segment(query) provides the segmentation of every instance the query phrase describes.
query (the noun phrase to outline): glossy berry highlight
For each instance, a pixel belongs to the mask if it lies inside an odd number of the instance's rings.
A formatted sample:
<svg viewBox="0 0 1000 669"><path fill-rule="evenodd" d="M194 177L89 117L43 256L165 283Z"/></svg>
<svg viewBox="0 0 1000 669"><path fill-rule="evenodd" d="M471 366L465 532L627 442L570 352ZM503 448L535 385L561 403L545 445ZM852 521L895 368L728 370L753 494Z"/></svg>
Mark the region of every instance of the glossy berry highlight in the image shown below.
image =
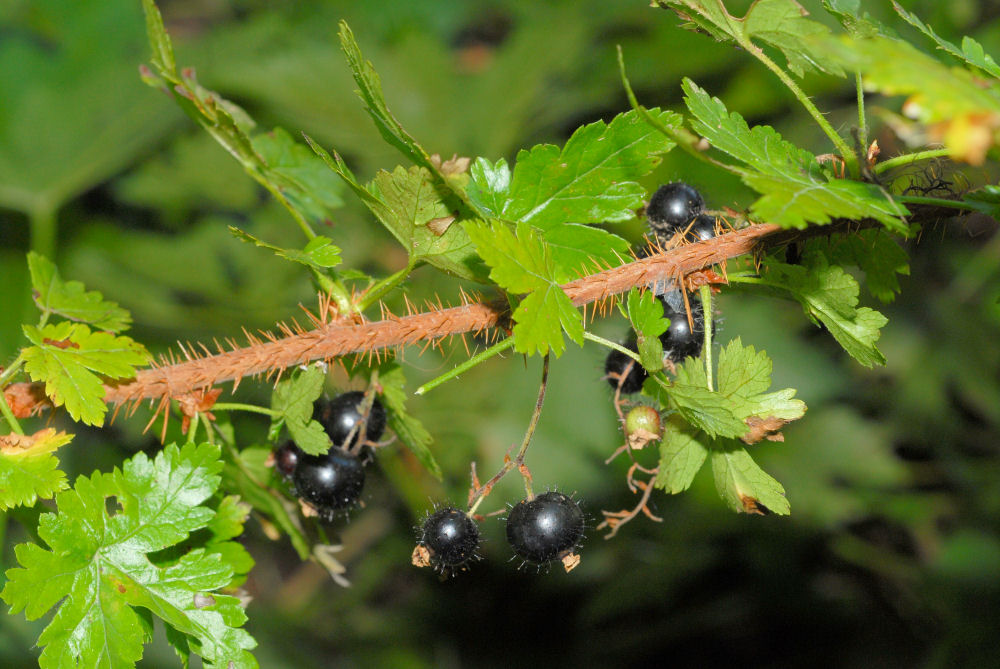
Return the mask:
<svg viewBox="0 0 1000 669"><path fill-rule="evenodd" d="M687 241L693 243L710 240L716 236L716 225L714 217L706 214L700 214L690 226L685 228L684 239Z"/></svg>
<svg viewBox="0 0 1000 669"><path fill-rule="evenodd" d="M613 390L621 388L621 393L628 394L638 392L643 386L648 374L641 364L618 350L611 350L606 357L604 369L607 381ZM638 351L637 345L634 334L623 346L634 352Z"/></svg>
<svg viewBox="0 0 1000 669"><path fill-rule="evenodd" d="M564 494L554 491L541 494L533 499L523 500L513 507L507 515L506 532L507 541L518 556L528 562L540 565L565 556L571 552L579 545L584 533L584 515L578 503Z"/></svg>
<svg viewBox="0 0 1000 669"><path fill-rule="evenodd" d="M288 441L283 444L274 451L274 466L277 472L286 479L291 479L303 454L301 450L294 442Z"/></svg>
<svg viewBox="0 0 1000 669"><path fill-rule="evenodd" d="M301 455L293 476L293 482L297 496L319 513L321 517L328 520L332 518L336 511L346 509L356 503L360 497L365 483L365 471L363 462L355 455L334 447L327 454L318 456Z"/></svg>
<svg viewBox="0 0 1000 669"><path fill-rule="evenodd" d="M668 238L677 232L688 227L695 218L703 211L705 204L701 194L693 187L683 182L674 182L662 186L653 194L646 209L647 220L651 229L658 237Z"/></svg>
<svg viewBox="0 0 1000 669"><path fill-rule="evenodd" d="M426 548L429 554L430 565L442 571L458 568L470 561L478 558L477 550L480 544L480 534L478 526L468 514L453 507L446 507L438 510L428 516L421 526L418 544Z"/></svg>
<svg viewBox="0 0 1000 669"><path fill-rule="evenodd" d="M335 447L346 448L354 447L360 434L363 417L361 409L364 399L364 393L360 391L350 391L340 395L329 401L319 400L314 407L314 417L323 427L329 436ZM365 440L374 442L381 438L386 426L386 411L377 397L372 403L365 425Z"/></svg>

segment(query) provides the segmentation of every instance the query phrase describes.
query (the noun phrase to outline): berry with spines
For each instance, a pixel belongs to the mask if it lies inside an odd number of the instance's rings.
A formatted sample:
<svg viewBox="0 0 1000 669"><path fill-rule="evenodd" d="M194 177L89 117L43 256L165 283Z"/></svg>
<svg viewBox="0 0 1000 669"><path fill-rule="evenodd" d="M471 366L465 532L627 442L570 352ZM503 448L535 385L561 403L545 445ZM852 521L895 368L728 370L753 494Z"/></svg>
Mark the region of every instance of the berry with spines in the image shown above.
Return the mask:
<svg viewBox="0 0 1000 669"><path fill-rule="evenodd" d="M418 566L431 566L445 575L464 568L468 562L479 559L478 549L481 541L479 527L469 514L451 506L447 506L439 509L428 515L421 525L417 545L413 555L413 563Z"/></svg>
<svg viewBox="0 0 1000 669"><path fill-rule="evenodd" d="M672 237L675 233L688 227L704 209L705 203L700 193L693 187L686 183L678 181L661 186L652 196L646 209L646 213L648 224L655 235L664 240Z"/></svg>
<svg viewBox="0 0 1000 669"><path fill-rule="evenodd" d="M688 357L700 355L704 344L704 334L705 318L703 306L697 295L688 295L687 305L682 294L678 289L665 293L661 296L664 312L664 317L670 320L669 328L659 337L665 354L672 362L679 362ZM691 323L688 318L688 307L690 307Z"/></svg>
<svg viewBox="0 0 1000 669"><path fill-rule="evenodd" d="M333 446L327 454L315 456L302 454L292 478L296 495L322 518L329 521L340 511L350 508L359 500L364 486L366 475L363 461L356 455Z"/></svg>
<svg viewBox="0 0 1000 669"><path fill-rule="evenodd" d="M693 243L710 240L716 236L716 222L713 216L706 214L699 214L692 224L685 229L684 237L686 241Z"/></svg>
<svg viewBox="0 0 1000 669"><path fill-rule="evenodd" d="M529 563L543 565L557 559L562 560L567 571L576 566L579 557L574 554L583 537L585 522L583 511L575 500L560 492L550 491L529 499L522 500L508 512L506 520L506 535L508 543L519 557Z"/></svg>
<svg viewBox="0 0 1000 669"><path fill-rule="evenodd" d="M300 448L293 441L287 441L277 448L274 452L273 456L274 466L277 472L287 480L291 479L303 454Z"/></svg>
<svg viewBox="0 0 1000 669"><path fill-rule="evenodd" d="M607 355L604 366L605 376L612 389L619 389L622 394L631 394L641 390L648 374L639 362L619 351L613 349ZM635 335L633 332L624 345L629 351L638 352L638 348Z"/></svg>
<svg viewBox="0 0 1000 669"><path fill-rule="evenodd" d="M362 430L364 393L360 391L350 391L341 394L329 401L319 400L314 406L314 417L323 427L329 436L334 446L351 450L357 443ZM374 397L367 415L367 420L364 424L364 433L365 441L376 442L384 433L387 418L385 408L378 399Z"/></svg>

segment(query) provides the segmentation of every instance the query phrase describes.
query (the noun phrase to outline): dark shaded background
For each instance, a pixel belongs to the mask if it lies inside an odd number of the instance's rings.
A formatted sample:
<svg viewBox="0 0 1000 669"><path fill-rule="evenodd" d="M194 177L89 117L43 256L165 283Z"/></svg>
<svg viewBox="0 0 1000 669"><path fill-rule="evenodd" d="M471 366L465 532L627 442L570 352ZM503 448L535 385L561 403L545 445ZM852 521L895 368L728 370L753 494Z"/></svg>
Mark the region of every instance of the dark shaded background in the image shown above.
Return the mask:
<svg viewBox="0 0 1000 669"><path fill-rule="evenodd" d="M793 509L791 518L737 516L724 507L704 471L687 494L653 496L663 524L637 519L607 543L594 528L602 510L632 506L621 461L607 468L602 461L620 442L597 347L571 350L553 365L550 393L529 458L537 486L577 492L592 520L581 566L571 574L517 571L496 518L485 523L485 561L447 583L409 565L414 526L434 499L464 500L470 461L489 474L524 431L537 388L539 361L493 360L410 405L432 432L447 484L439 486L396 450L382 457L362 511L339 527L352 588L339 588L318 566L300 563L286 541L271 542L251 520L245 540L258 564L250 577L250 623L263 667L653 666L997 667L995 641L1000 624L1000 346L1000 241L992 220L941 221L906 246L913 263L898 300L882 309L890 319L880 343L889 365L868 371L850 360L829 336L808 323L796 305L737 294L721 296L722 341L738 335L773 356L775 384L795 387L810 409L782 443L756 446L753 456L785 485ZM9 360L21 345L20 323L33 321L24 254L31 246L55 258L66 277L82 280L133 311L133 336L160 353L179 340L206 340L273 325L315 301L307 276L296 266L230 237L228 223L283 246L302 245L301 235L287 214L262 193L227 154L136 75L148 53L138 1L46 0L2 3L0 34L0 356ZM752 122L766 122L818 154L829 150L822 136L773 77L746 54L679 28L675 16L635 2L291 2L178 0L161 4L182 64L196 66L201 82L245 107L264 129L278 125L339 149L363 179L402 161L374 130L356 97L336 42L336 22L345 17L382 77L389 104L410 132L433 152L497 158L542 141L562 142L578 125L628 109L615 65L614 44L622 44L633 84L644 104L678 107L680 76L690 76ZM346 264L383 277L405 265L404 253L348 197L326 234L345 250ZM141 415L101 430L83 429L61 456L71 475L113 466L136 451L157 448ZM949 40L969 34L1000 54L1000 28L992 2L903 2ZM753 196L740 183L673 153L646 185L682 178L700 187L711 206L747 207ZM40 623L6 615L0 624L0 666L33 666ZM810 76L804 84L841 130L856 120L851 82ZM443 354L406 351L413 386L452 367L466 355L460 346ZM458 296L454 282L426 267L415 274L410 298ZM884 124L902 101L873 99L870 112L886 157L905 149ZM995 182L995 166L961 171L937 163L929 168L966 188ZM520 482L507 479L486 502L487 512L518 500ZM162 638L149 648L142 667L177 666ZM25 539L21 514L7 523L4 565L11 565L13 543ZM247 444L261 438L263 424L243 419L236 425ZM268 385L243 384L241 400L267 402ZM864 3L884 21L897 25L886 3ZM609 320L597 332L619 338L626 324ZM637 242L643 229L635 222L617 229Z"/></svg>

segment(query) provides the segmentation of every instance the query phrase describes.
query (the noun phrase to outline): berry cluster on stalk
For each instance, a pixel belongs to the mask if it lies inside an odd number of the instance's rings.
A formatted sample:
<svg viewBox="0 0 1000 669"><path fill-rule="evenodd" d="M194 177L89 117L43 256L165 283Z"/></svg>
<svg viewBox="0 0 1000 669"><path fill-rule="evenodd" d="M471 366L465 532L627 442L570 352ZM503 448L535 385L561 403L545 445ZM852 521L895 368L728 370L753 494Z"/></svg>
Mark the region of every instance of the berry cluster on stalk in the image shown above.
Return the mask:
<svg viewBox="0 0 1000 669"><path fill-rule="evenodd" d="M363 491L366 475L366 467L373 459L372 444L381 438L386 426L386 411L376 397L365 408L365 393L351 390L330 400L320 400L315 403L313 417L322 425L332 442L331 450L321 455L310 455L303 452L292 442L283 443L274 453L275 468L291 484L293 492L309 509L322 519L329 522L339 513L348 510L357 504Z"/></svg>

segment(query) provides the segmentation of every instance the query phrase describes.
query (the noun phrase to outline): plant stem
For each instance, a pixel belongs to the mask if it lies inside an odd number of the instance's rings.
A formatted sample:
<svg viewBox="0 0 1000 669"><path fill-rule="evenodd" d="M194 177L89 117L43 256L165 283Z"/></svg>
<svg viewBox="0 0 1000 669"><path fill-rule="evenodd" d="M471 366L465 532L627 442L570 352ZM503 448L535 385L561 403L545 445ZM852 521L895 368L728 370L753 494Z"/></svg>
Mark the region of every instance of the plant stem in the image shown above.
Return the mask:
<svg viewBox="0 0 1000 669"><path fill-rule="evenodd" d="M905 203L930 205L962 210L974 210L976 208L962 201L922 196L912 196L900 195L894 197L897 201Z"/></svg>
<svg viewBox="0 0 1000 669"><path fill-rule="evenodd" d="M24 435L24 432L18 421L8 404L5 396L0 391L0 411L13 432L20 435Z"/></svg>
<svg viewBox="0 0 1000 669"><path fill-rule="evenodd" d="M712 328L713 324L712 309L712 297L711 288L708 284L700 287L700 295L703 308L704 320L704 343L705 361L707 385L709 391L714 391L713 368L712 341Z"/></svg>
<svg viewBox="0 0 1000 669"><path fill-rule="evenodd" d="M30 238L31 249L49 259L54 260L57 226L56 207L47 203L33 207L29 214Z"/></svg>
<svg viewBox="0 0 1000 669"><path fill-rule="evenodd" d="M868 130L864 102L864 95L862 83L862 78L860 72L855 72L857 104L858 108L858 137L863 151L866 150L868 143Z"/></svg>
<svg viewBox="0 0 1000 669"><path fill-rule="evenodd" d="M857 163L855 154L844 139L839 135L805 93L786 72L765 54L762 49L749 40L736 37L737 43L754 56L777 76L782 83L791 91L832 142L850 170L853 175L857 172Z"/></svg>
<svg viewBox="0 0 1000 669"><path fill-rule="evenodd" d="M0 373L0 388L3 388L12 377L19 372L24 363L23 350L22 351L9 366Z"/></svg>
<svg viewBox="0 0 1000 669"><path fill-rule="evenodd" d="M244 411L262 414L274 417L281 414L276 411L255 405L239 403L217 403L212 406L212 410L227 411Z"/></svg>
<svg viewBox="0 0 1000 669"><path fill-rule="evenodd" d="M468 515L474 514L479 505L497 482L513 468L523 466L523 460L537 425L546 394L550 357L547 353L543 359L542 378L536 403L525 436L517 453L513 459L507 458L501 470L483 485L476 490L474 500L470 505ZM527 500L534 497L530 479L528 476L524 476L524 481Z"/></svg>
<svg viewBox="0 0 1000 669"><path fill-rule="evenodd" d="M414 269L413 263L409 262L406 267L391 275L377 282L368 289L357 303L357 307L359 311L363 311L394 289L405 280Z"/></svg>
<svg viewBox="0 0 1000 669"><path fill-rule="evenodd" d="M500 342L471 357L467 360L450 371L435 378L416 389L414 395L422 395L449 380L456 377L490 358L514 346L514 337L508 337Z"/></svg>
<svg viewBox="0 0 1000 669"><path fill-rule="evenodd" d="M940 157L948 157L951 153L950 149L944 148L938 149L931 149L900 155L895 157L878 163L873 167L873 171L878 174L897 167L914 163L920 161Z"/></svg>
<svg viewBox="0 0 1000 669"><path fill-rule="evenodd" d="M594 334L584 330L584 338L624 354L628 356L632 359L641 364L641 360L638 354L628 349L623 346Z"/></svg>

